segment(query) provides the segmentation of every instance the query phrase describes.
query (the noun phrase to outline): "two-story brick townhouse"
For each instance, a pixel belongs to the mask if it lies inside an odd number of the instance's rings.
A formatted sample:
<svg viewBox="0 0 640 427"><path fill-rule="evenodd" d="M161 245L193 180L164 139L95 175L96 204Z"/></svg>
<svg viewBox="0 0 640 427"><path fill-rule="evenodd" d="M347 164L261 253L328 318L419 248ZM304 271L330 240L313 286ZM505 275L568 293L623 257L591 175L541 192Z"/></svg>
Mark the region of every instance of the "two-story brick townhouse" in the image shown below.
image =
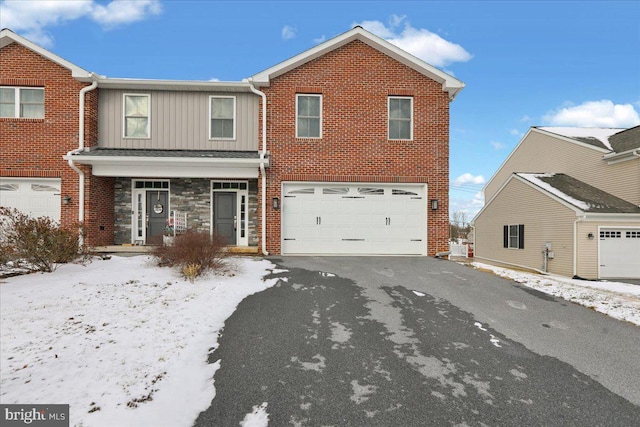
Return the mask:
<svg viewBox="0 0 640 427"><path fill-rule="evenodd" d="M269 252L288 254L433 254L448 250L449 104L465 84L359 27L347 32L255 75L250 79L266 96L267 146L272 160L267 175L269 208L267 212L266 230Z"/></svg>
<svg viewBox="0 0 640 427"><path fill-rule="evenodd" d="M475 257L488 263L513 265L568 276L577 276L590 279L613 278L640 278L640 126L628 129L547 127L532 127L484 188L486 204L474 219L475 233Z"/></svg>
<svg viewBox="0 0 640 427"><path fill-rule="evenodd" d="M80 221L92 225L87 242L95 245L113 242L113 209L102 209L102 204L114 196L112 182L91 175L89 168L81 166L74 170L61 158L81 145L92 146L97 145L97 95L93 81L98 77L6 29L0 31L0 205L19 209L34 216L46 215L68 227ZM82 174L84 193L78 193Z"/></svg>
<svg viewBox="0 0 640 427"><path fill-rule="evenodd" d="M97 137L95 143L81 143L64 158L64 164L83 170L84 175L108 184L100 194L86 196L101 197L94 207L114 219L110 224L94 222L86 217L88 234L108 231L114 244L156 243L182 213L186 214L188 227L223 235L231 246L261 247L262 252L293 254L431 254L445 250L448 233L448 139L449 103L464 84L359 27L352 30L241 82L214 82L119 79L94 76L97 96Z"/></svg>

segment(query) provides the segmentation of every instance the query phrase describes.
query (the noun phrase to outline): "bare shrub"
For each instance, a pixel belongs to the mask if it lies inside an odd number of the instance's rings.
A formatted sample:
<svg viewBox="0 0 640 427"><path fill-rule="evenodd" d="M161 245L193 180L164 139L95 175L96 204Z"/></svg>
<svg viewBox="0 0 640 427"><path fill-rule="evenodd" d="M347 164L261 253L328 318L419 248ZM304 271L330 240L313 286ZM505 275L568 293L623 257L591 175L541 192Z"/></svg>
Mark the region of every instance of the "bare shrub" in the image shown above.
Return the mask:
<svg viewBox="0 0 640 427"><path fill-rule="evenodd" d="M224 239L217 236L210 236L209 233L193 231L190 230L183 234L178 234L171 245L166 245L158 246L153 250L152 255L156 257L159 265L164 266L177 267L182 274L188 279L192 281L195 277L200 276L206 272L213 270L219 270L225 267L225 248Z"/></svg>
<svg viewBox="0 0 640 427"><path fill-rule="evenodd" d="M39 271L48 272L54 271L60 263L65 263L75 260L81 255L80 246L80 226L74 230L62 228L49 217L32 218L14 209L0 207L0 248L7 258L23 260L31 264Z"/></svg>

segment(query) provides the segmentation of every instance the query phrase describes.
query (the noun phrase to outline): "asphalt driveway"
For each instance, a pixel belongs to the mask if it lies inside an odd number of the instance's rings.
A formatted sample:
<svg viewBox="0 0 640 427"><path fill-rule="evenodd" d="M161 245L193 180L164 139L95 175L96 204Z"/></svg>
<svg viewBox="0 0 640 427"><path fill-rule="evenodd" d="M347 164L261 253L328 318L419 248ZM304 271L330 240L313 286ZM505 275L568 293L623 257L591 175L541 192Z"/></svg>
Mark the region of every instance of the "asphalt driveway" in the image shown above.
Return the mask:
<svg viewBox="0 0 640 427"><path fill-rule="evenodd" d="M507 280L449 261L420 257L289 257L271 260L287 271L276 274L281 280L277 286L245 299L227 322L210 362L221 361L215 377L216 396L210 408L200 414L197 426L237 426L254 407L266 402L270 425L335 426L509 425L592 425L621 426L637 425L640 415L640 328L529 289Z"/></svg>

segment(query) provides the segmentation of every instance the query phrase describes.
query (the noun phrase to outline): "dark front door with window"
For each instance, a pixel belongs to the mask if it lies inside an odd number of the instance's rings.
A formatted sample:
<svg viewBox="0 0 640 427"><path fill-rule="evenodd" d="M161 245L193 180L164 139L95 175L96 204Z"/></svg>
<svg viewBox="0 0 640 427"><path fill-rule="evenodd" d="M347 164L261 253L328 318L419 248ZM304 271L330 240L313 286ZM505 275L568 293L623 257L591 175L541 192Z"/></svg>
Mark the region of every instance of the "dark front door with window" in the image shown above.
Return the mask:
<svg viewBox="0 0 640 427"><path fill-rule="evenodd" d="M231 192L227 193L223 192L214 192L214 228L216 235L224 238L227 245L235 245L236 243L237 215L236 208L236 192Z"/></svg>
<svg viewBox="0 0 640 427"><path fill-rule="evenodd" d="M147 218L146 227L146 244L157 245L162 244L162 237L164 233L169 213L168 206L168 191L147 191L146 196L146 214Z"/></svg>

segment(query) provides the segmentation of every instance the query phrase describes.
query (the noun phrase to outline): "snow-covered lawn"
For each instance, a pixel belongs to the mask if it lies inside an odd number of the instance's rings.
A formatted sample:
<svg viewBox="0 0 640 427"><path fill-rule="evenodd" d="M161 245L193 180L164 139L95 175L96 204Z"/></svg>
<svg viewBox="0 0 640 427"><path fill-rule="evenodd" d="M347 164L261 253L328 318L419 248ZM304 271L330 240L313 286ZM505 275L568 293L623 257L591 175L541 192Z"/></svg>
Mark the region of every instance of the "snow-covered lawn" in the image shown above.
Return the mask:
<svg viewBox="0 0 640 427"><path fill-rule="evenodd" d="M0 402L30 404L70 404L70 425L95 426L190 426L201 411L207 408L215 395L213 375L223 361L207 364L208 354L216 347L219 332L242 299L276 284L276 279L263 279L275 266L268 261L234 257L235 274L210 275L191 283L180 278L174 270L156 267L149 256L113 257L109 260L94 259L87 265L67 264L50 274L35 273L0 280L0 348ZM263 407L248 420L266 416Z"/></svg>
<svg viewBox="0 0 640 427"><path fill-rule="evenodd" d="M576 280L554 275L544 275L511 270L481 263L475 262L471 264L476 268L489 270L500 276L508 278L528 287L590 308L618 319L640 325L640 286L636 285L616 282Z"/></svg>

